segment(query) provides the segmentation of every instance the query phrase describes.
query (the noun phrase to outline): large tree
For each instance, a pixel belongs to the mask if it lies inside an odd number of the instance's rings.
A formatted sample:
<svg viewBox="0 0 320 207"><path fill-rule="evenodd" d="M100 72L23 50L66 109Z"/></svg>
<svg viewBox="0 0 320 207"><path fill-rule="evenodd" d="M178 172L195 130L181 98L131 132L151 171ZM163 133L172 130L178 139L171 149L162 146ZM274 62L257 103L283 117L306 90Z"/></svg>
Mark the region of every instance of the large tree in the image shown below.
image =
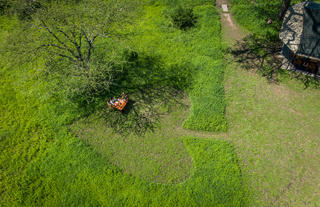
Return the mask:
<svg viewBox="0 0 320 207"><path fill-rule="evenodd" d="M89 0L75 4L51 2L40 9L32 17L31 29L26 30L32 34L25 37L26 47L33 50L37 56L42 57L46 62L46 74L60 75L59 80L63 80L61 84L66 89L68 96L77 101L84 103L92 102L95 98L108 92L116 73L121 69L121 64L120 59L116 59L117 55L113 52L118 45L114 42L120 43L119 39L125 36L123 27L128 22L129 16L134 8L133 1L125 1L111 0L107 1L93 0Z"/></svg>

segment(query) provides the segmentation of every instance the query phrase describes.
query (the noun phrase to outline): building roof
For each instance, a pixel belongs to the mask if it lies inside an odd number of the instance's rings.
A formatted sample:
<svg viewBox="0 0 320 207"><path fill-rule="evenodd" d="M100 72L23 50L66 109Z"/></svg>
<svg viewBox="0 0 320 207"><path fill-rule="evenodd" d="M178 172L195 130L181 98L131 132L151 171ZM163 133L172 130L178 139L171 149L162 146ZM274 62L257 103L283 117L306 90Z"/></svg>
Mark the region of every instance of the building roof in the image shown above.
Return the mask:
<svg viewBox="0 0 320 207"><path fill-rule="evenodd" d="M309 57L313 58L320 59L320 5L312 2L302 2L293 6L289 8L285 16L279 36L283 42L292 52Z"/></svg>

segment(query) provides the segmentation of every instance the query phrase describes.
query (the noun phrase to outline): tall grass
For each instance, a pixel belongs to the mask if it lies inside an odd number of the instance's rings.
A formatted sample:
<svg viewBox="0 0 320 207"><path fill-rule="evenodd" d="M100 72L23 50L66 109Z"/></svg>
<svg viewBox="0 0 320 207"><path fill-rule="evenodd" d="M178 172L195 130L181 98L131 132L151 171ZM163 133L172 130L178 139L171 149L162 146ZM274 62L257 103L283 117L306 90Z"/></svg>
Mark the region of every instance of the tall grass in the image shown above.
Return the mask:
<svg viewBox="0 0 320 207"><path fill-rule="evenodd" d="M149 183L122 173L118 169L111 165L90 149L82 144L79 140L70 137L69 139L59 140L52 145L48 151L48 155L42 160L34 163L29 166L24 176L24 180L18 192L18 199L13 202L14 204L28 206L58 206L62 205L71 206L97 205L102 206L245 206L245 195L242 187L240 171L231 145L225 142L218 141L202 140L185 137L185 144L193 159L195 167L192 175L190 179L183 183L175 185L168 185Z"/></svg>
<svg viewBox="0 0 320 207"><path fill-rule="evenodd" d="M191 84L184 84L184 88L188 93L191 99L192 105L189 116L182 126L185 128L197 130L216 131L226 131L227 125L224 115L225 105L224 101L223 74L224 67L223 62L223 49L221 43L221 29L219 16L214 6L214 1L193 1L187 2L177 1L173 3L165 1L166 7L160 4L155 4L147 8L144 16L137 27L138 35L134 41L134 46L137 51L148 54L152 54L161 58L163 63L163 68L169 74L173 74L177 77L178 81ZM190 28L185 31L175 27L172 19L170 18L179 8L192 9L197 22L194 28Z"/></svg>
<svg viewBox="0 0 320 207"><path fill-rule="evenodd" d="M56 80L50 81L42 79L37 69L45 65L41 62L34 64L27 64L17 67L1 66L0 105L1 118L0 161L0 199L2 204L8 206L229 206L246 206L245 191L242 186L241 174L232 145L226 142L198 139L188 137L184 138L184 143L194 162L193 174L188 181L175 185L166 185L147 182L124 173L104 159L91 148L85 145L71 134L66 125L86 113L72 103L60 92L52 90L57 88ZM153 23L140 22L141 26L145 29L140 37L136 37L134 44L140 51L144 50L147 54L160 54L164 61L165 69L172 70L178 68L182 79L186 79L195 73L193 85L189 92L192 102L190 117L184 124L186 128L210 130L225 130L223 89L222 82L223 66L221 60L220 29L218 16L213 5L193 7L195 14L199 16L197 27L187 33L168 26L170 20L148 19ZM162 13L164 7L154 5L146 8L146 19ZM1 65L6 65L6 55L1 55ZM164 35L168 30L172 30L168 36ZM157 40L166 40L161 43ZM142 43L140 48L136 45Z"/></svg>
<svg viewBox="0 0 320 207"><path fill-rule="evenodd" d="M261 0L252 1L250 0L231 0L232 8L232 12L238 23L253 34L273 39L277 39L280 27L281 27L282 23L279 19L278 15L280 11L282 1L276 0L267 0L269 1ZM291 0L292 5L302 1L296 0ZM272 18L272 24L267 24L268 18ZM318 0L313 1L320 3Z"/></svg>
<svg viewBox="0 0 320 207"><path fill-rule="evenodd" d="M194 162L192 177L183 183L175 185L166 185L147 182L123 173L116 167L112 165L89 147L69 133L65 125L77 114L73 111L73 107L56 99L36 96L40 93L45 94L42 90L49 86L39 86L35 80L21 81L18 72L1 70L1 94L3 98L1 102L1 147L0 161L1 171L1 203L7 206L138 206L246 206L245 192L242 186L241 174L234 151L233 146L227 142L185 137L184 143ZM14 91L18 81L20 86Z"/></svg>
<svg viewBox="0 0 320 207"><path fill-rule="evenodd" d="M221 30L219 17L217 12L211 4L199 7L195 7L194 12L199 18L198 23L200 27L194 34L194 37L192 41L192 45L193 57L191 58L191 62L196 69L197 73L190 94L192 105L188 119L185 121L183 126L190 129L212 131L226 131L227 125L224 115L225 105L224 98L223 75L224 66L223 63L223 54L220 34Z"/></svg>

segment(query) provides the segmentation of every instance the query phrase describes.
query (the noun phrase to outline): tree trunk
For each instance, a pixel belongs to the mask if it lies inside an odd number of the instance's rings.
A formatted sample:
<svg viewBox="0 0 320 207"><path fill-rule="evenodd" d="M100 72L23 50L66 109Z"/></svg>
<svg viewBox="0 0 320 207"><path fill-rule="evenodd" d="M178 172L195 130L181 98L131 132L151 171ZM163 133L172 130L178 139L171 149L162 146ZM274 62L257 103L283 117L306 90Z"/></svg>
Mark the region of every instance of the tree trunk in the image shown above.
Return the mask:
<svg viewBox="0 0 320 207"><path fill-rule="evenodd" d="M282 0L282 3L279 15L280 20L283 20L284 17L288 8L289 8L291 1L292 0Z"/></svg>

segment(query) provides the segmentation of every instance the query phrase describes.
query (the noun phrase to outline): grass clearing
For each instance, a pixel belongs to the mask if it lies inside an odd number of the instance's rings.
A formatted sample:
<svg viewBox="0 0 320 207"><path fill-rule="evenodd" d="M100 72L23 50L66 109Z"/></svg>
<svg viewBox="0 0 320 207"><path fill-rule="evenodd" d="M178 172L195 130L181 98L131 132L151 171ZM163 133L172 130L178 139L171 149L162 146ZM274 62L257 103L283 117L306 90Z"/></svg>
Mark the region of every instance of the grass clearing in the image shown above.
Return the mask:
<svg viewBox="0 0 320 207"><path fill-rule="evenodd" d="M104 123L104 119L99 116L95 115L89 117L78 121L72 125L72 132L81 140L86 144L125 172L129 174L150 182L163 183L179 183L184 181L190 177L193 166L192 160L183 143L183 139L180 138L181 134L176 132L176 128L181 125L185 117L185 108L175 107L170 113L162 116L161 120L154 132L147 132L144 136L140 136L133 134L129 134L125 135L114 133L112 129L107 127Z"/></svg>
<svg viewBox="0 0 320 207"><path fill-rule="evenodd" d="M228 122L230 129L227 134L228 138L236 147L236 151L241 161L241 167L245 181L252 191L252 206L316 206L320 201L320 189L318 185L320 181L316 175L320 173L320 163L317 157L320 152L320 144L319 140L320 128L320 115L319 111L320 107L319 103L320 95L319 90L313 89L304 89L303 84L295 80L288 80L279 84L271 84L264 78L252 72L243 70L237 65L230 62L227 67L225 85L226 89L227 115Z"/></svg>

